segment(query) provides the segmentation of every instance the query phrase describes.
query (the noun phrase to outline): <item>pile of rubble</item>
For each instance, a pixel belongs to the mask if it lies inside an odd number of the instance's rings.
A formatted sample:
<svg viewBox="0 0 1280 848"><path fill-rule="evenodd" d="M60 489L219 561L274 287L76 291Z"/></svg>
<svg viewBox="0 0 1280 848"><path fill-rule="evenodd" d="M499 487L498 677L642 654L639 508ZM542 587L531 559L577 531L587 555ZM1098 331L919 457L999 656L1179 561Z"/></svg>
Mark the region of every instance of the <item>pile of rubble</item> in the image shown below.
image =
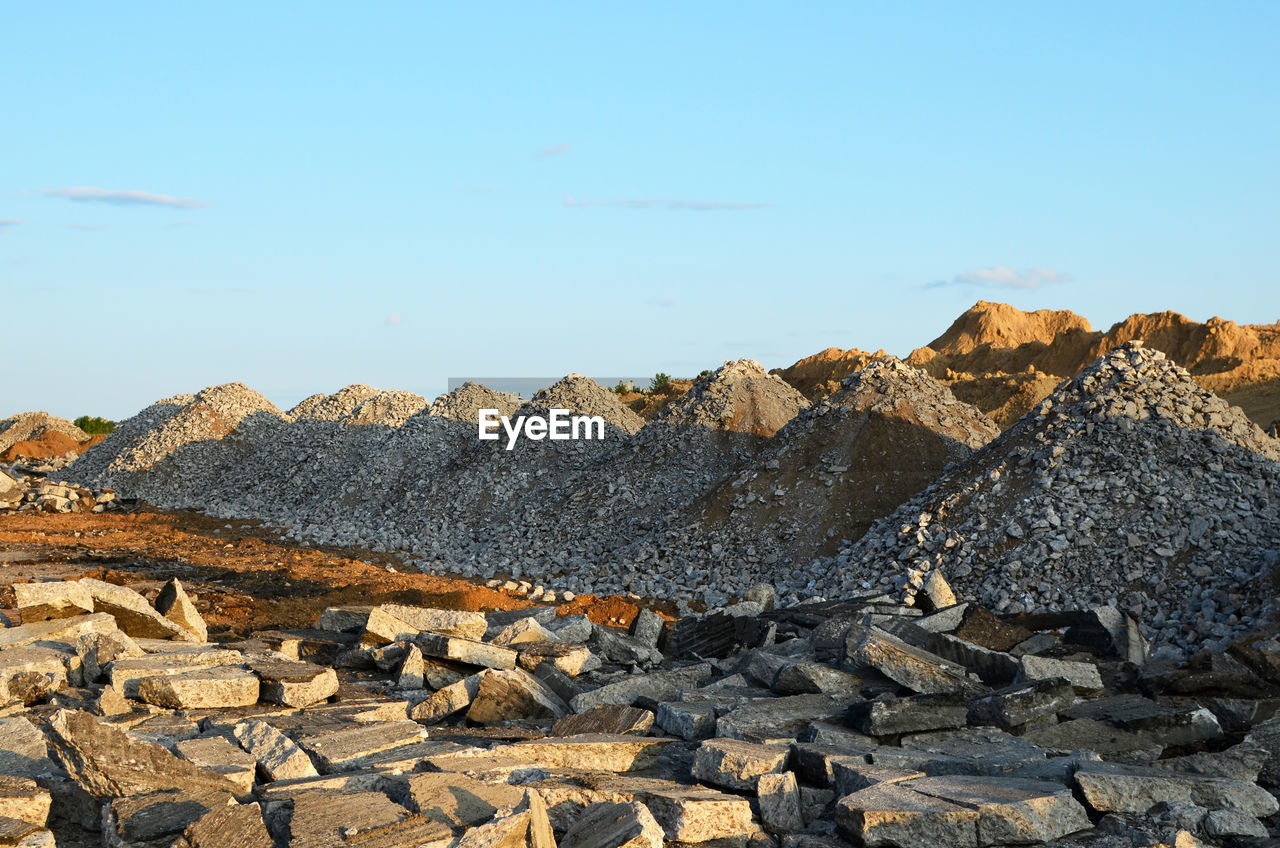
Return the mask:
<svg viewBox="0 0 1280 848"><path fill-rule="evenodd" d="M468 381L456 389L439 397L431 404L430 415L446 418L473 425L478 421L479 409L497 409L500 416L511 416L523 404L518 394L496 391L484 386Z"/></svg>
<svg viewBox="0 0 1280 848"><path fill-rule="evenodd" d="M779 377L769 373L755 360L743 359L725 363L721 368L700 378L684 395L665 406L655 420L671 426L696 426L767 437L773 436L811 402Z"/></svg>
<svg viewBox="0 0 1280 848"><path fill-rule="evenodd" d="M60 513L79 513L86 512L99 513L118 508L122 503L112 488L90 488L48 480L44 473L16 465L6 468L0 466L0 514L6 512L35 510Z"/></svg>
<svg viewBox="0 0 1280 848"><path fill-rule="evenodd" d="M22 413L0 420L0 453L5 453L21 442L33 442L38 441L52 434L58 434L77 444L87 441L91 437L68 420L41 411Z"/></svg>
<svg viewBox="0 0 1280 848"><path fill-rule="evenodd" d="M584 376L571 373L551 386L538 391L530 401L517 410L516 416L540 415L546 416L552 408L570 409L579 414L603 417L607 428L615 428L627 434L633 434L641 429L645 422L619 400L617 394Z"/></svg>
<svg viewBox="0 0 1280 848"><path fill-rule="evenodd" d="M1131 342L1113 351L1054 392L1018 424L881 522L828 563L841 573L845 592L873 586L906 590L908 598L937 570L965 593L1002 612L1032 612L1116 601L1140 615L1154 641L1170 646L1219 645L1263 625L1275 610L1273 580L1280 553L1280 447L1239 411L1205 390L1161 354Z"/></svg>
<svg viewBox="0 0 1280 848"><path fill-rule="evenodd" d="M734 607L670 621L646 609L624 630L546 607L486 614L394 605L329 608L312 630L255 632L249 639L211 643L195 599L175 580L138 591L92 579L13 584L14 608L0 613L0 844L238 848L268 846L652 848L674 843L795 848L937 845L1198 845L1275 835L1280 780L1280 645L1271 640L1195 657L1184 667L1151 659L1135 621L1109 606L1076 613L998 617L975 604L957 603L945 582L935 578L922 591L929 603L902 607L887 596L776 609L766 585Z"/></svg>

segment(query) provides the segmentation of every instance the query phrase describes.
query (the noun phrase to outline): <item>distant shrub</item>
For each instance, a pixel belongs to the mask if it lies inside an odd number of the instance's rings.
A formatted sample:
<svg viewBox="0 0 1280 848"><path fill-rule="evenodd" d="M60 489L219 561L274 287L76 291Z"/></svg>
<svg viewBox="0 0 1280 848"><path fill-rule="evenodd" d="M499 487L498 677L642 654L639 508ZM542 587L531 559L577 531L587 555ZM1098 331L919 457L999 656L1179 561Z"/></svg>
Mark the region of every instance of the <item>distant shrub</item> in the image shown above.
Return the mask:
<svg viewBox="0 0 1280 848"><path fill-rule="evenodd" d="M633 389L624 382L621 381L613 387L612 391L619 395L626 395Z"/></svg>
<svg viewBox="0 0 1280 848"><path fill-rule="evenodd" d="M651 379L649 388L651 392L658 392L663 390L669 386L671 378L669 374L659 372Z"/></svg>
<svg viewBox="0 0 1280 848"><path fill-rule="evenodd" d="M703 369L699 374L699 378L711 375L713 372L709 369Z"/></svg>
<svg viewBox="0 0 1280 848"><path fill-rule="evenodd" d="M76 426L89 435L108 434L112 432L116 426L115 422L99 417L91 417L86 415L78 418L73 421Z"/></svg>

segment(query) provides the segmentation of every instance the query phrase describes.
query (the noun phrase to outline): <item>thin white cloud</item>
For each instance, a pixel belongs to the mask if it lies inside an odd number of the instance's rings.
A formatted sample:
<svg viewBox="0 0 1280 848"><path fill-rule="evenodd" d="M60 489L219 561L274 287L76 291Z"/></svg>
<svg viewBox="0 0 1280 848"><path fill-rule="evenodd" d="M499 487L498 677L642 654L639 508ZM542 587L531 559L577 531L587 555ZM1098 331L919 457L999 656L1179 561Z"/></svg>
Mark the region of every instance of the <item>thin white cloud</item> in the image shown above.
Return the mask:
<svg viewBox="0 0 1280 848"><path fill-rule="evenodd" d="M674 199L652 199L642 198L609 200L605 199L577 198L571 195L565 198L564 205L573 208L620 208L639 209L662 208L679 211L743 211L763 209L772 207L772 203L752 202L698 201Z"/></svg>
<svg viewBox="0 0 1280 848"><path fill-rule="evenodd" d="M950 280L939 280L926 284L926 288L934 288L952 286L969 286L991 288L1033 290L1048 286L1072 281L1071 275L1048 268L1035 268L1020 270L1007 266L993 266L986 268L973 269L957 275Z"/></svg>
<svg viewBox="0 0 1280 848"><path fill-rule="evenodd" d="M77 202L95 202L121 206L138 205L160 206L184 209L202 208L209 204L196 199L175 197L168 195L136 190L115 190L84 186L76 187L46 188L40 190L45 196L65 199Z"/></svg>
<svg viewBox="0 0 1280 848"><path fill-rule="evenodd" d="M571 145L567 143L562 143L547 146L541 149L538 154L539 158L546 159L552 158L566 154L571 150Z"/></svg>
<svg viewBox="0 0 1280 848"><path fill-rule="evenodd" d="M0 218L0 233L24 223L23 219L7 218Z"/></svg>

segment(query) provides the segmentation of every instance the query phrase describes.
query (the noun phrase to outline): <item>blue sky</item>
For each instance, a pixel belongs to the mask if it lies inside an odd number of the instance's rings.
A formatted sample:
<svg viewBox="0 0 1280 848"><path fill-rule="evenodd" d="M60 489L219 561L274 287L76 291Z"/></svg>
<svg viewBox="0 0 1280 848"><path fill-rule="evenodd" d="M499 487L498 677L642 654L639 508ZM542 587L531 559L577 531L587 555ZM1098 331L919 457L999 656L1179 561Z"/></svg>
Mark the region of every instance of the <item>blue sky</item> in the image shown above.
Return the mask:
<svg viewBox="0 0 1280 848"><path fill-rule="evenodd" d="M0 279L11 373L0 381L0 416L27 409L126 417L161 396L242 379L281 405L354 382L437 395L452 375L691 374L744 355L778 367L830 345L909 353L978 299L1076 310L1103 328L1134 311L1172 310L1257 324L1280 319L1278 3L691 4L131 3L10 4L0 59Z"/></svg>

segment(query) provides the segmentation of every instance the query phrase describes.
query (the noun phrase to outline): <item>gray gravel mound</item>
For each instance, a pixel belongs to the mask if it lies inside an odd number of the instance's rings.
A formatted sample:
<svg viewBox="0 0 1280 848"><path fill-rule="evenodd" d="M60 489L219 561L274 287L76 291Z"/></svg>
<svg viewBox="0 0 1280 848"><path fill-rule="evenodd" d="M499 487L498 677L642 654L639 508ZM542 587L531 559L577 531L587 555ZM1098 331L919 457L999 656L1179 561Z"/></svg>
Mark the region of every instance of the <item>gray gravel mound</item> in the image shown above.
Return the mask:
<svg viewBox="0 0 1280 848"><path fill-rule="evenodd" d="M684 395L666 405L655 420L669 426L698 426L770 437L810 404L806 398L779 377L768 373L759 362L747 358L728 362L712 373L699 378Z"/></svg>
<svg viewBox="0 0 1280 848"><path fill-rule="evenodd" d="M550 387L538 391L531 400L517 410L517 415L547 415L551 408L567 409L579 414L602 417L607 425L618 428L628 435L639 431L644 424L644 420L621 402L613 391L582 375L571 373Z"/></svg>
<svg viewBox="0 0 1280 848"><path fill-rule="evenodd" d="M521 405L523 400L516 394L496 391L485 386L468 381L458 388L437 398L431 405L429 412L433 415L475 425L478 420L478 411L483 408L499 410L499 415L511 416Z"/></svg>
<svg viewBox="0 0 1280 848"><path fill-rule="evenodd" d="M352 384L332 394L314 394L301 401L288 412L288 417L293 420L307 420L336 422L351 417L361 405L380 394L381 390L362 384Z"/></svg>
<svg viewBox="0 0 1280 848"><path fill-rule="evenodd" d="M1170 645L1218 644L1256 625L1273 612L1275 568L1280 557L1280 446L1235 408L1196 385L1188 373L1159 353L1132 342L1107 354L1056 391L1007 432L884 519L826 563L839 576L837 592L860 591L869 586L902 590L909 600L931 572L936 569L962 593L1003 612L1040 611L1116 601L1139 614L1154 642Z"/></svg>

